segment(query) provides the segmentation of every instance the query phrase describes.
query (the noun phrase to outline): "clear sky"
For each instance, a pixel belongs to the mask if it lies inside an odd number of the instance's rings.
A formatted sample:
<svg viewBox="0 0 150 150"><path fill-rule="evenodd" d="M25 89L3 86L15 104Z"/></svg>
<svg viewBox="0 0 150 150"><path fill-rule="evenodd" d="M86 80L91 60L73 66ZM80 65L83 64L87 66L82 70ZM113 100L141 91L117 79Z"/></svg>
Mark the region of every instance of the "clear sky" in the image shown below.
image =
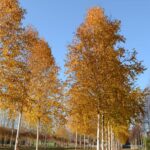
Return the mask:
<svg viewBox="0 0 150 150"><path fill-rule="evenodd" d="M111 18L121 20L122 24L121 25L121 32L126 38L126 43L124 46L128 49L135 48L138 52L138 58L144 61L144 65L146 66L147 70L144 74L139 77L137 84L142 88L146 87L150 82L150 0L20 0L21 6L26 9L27 13L23 22L26 26L28 24L33 26L38 30L41 37L44 37L49 44L52 49L52 52L55 58L57 63L62 69L60 76L63 80L64 76L63 74L64 68L64 62L67 50L67 46L72 40L77 27L83 22L85 16L88 9L94 6L99 6L105 9L105 14Z"/></svg>

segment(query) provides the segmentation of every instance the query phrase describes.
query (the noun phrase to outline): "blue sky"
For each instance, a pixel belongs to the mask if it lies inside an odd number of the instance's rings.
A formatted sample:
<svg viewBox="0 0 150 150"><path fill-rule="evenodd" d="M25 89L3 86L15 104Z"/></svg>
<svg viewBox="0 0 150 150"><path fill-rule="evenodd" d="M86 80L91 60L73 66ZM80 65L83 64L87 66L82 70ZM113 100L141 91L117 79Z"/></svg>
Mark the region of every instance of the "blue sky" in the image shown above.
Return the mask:
<svg viewBox="0 0 150 150"><path fill-rule="evenodd" d="M102 7L105 11L106 15L113 19L118 19L122 21L121 28L121 32L126 38L126 44L124 45L127 49L131 49L135 48L137 50L139 59L144 61L143 65L145 65L147 69L144 74L139 77L137 84L142 88L146 87L150 82L150 0L20 0L21 6L26 9L27 13L23 22L26 25L33 25L38 31L41 37L44 37L49 44L52 49L52 52L55 58L57 63L62 69L59 77L64 78L63 72L64 70L64 62L67 51L67 46L72 40L77 28L83 21L85 16L88 9L94 6L98 6Z"/></svg>

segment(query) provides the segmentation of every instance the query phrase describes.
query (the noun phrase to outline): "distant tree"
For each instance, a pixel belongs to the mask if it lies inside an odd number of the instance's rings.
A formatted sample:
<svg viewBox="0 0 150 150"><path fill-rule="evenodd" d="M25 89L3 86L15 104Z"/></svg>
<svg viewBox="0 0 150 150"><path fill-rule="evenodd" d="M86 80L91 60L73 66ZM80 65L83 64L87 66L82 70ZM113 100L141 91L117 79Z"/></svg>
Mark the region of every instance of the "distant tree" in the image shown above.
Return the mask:
<svg viewBox="0 0 150 150"><path fill-rule="evenodd" d="M51 50L49 47L48 43L45 42L45 40L39 38L35 31L30 28L31 29L27 32L30 32L30 36L35 36L30 38L33 39L33 43L31 47L29 47L30 52L28 64L31 75L30 77L30 81L28 85L28 94L32 100L32 108L29 113L29 116L36 122L37 126L37 137L36 150L38 150L39 130L40 124L52 124L52 121L57 118L60 120L64 119L63 111L64 111L62 103L61 104L62 98L62 87L61 83L58 78L58 68L55 63L55 61L52 55Z"/></svg>

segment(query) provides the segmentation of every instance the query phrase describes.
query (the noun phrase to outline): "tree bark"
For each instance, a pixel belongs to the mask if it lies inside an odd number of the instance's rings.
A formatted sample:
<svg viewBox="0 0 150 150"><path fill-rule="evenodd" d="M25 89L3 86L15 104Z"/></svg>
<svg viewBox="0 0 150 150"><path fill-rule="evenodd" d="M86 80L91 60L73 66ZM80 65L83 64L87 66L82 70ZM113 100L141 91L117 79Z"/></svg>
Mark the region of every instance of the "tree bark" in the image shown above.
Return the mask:
<svg viewBox="0 0 150 150"><path fill-rule="evenodd" d="M110 131L111 133L110 139L111 137L110 144L110 150L113 150L113 146L114 144L113 143L114 141L112 129L112 125L110 129L112 130Z"/></svg>
<svg viewBox="0 0 150 150"><path fill-rule="evenodd" d="M108 150L111 150L111 126L109 122L108 123Z"/></svg>
<svg viewBox="0 0 150 150"><path fill-rule="evenodd" d="M77 149L78 143L78 134L76 129L76 133L75 146L75 150Z"/></svg>
<svg viewBox="0 0 150 150"><path fill-rule="evenodd" d="M93 139L92 142L92 147L90 148L95 148L95 139Z"/></svg>
<svg viewBox="0 0 150 150"><path fill-rule="evenodd" d="M37 122L37 133L36 146L36 150L38 150L39 142L39 129L40 123L40 119L38 119Z"/></svg>
<svg viewBox="0 0 150 150"><path fill-rule="evenodd" d="M48 148L47 147L47 136L45 135L44 147Z"/></svg>
<svg viewBox="0 0 150 150"><path fill-rule="evenodd" d="M89 139L89 135L87 136L88 140L87 138L88 144L87 145L87 149L89 149L90 140Z"/></svg>
<svg viewBox="0 0 150 150"><path fill-rule="evenodd" d="M84 135L84 150L85 148L85 133Z"/></svg>
<svg viewBox="0 0 150 150"><path fill-rule="evenodd" d="M102 113L102 125L101 130L102 128L101 135L102 133L101 140L101 150L104 150L104 115Z"/></svg>
<svg viewBox="0 0 150 150"><path fill-rule="evenodd" d="M12 147L13 136L14 130L14 118L12 121L12 130L10 140L10 147Z"/></svg>
<svg viewBox="0 0 150 150"><path fill-rule="evenodd" d="M82 146L82 135L80 135L80 149Z"/></svg>
<svg viewBox="0 0 150 150"><path fill-rule="evenodd" d="M98 112L97 117L97 150L100 150L100 114Z"/></svg>
<svg viewBox="0 0 150 150"><path fill-rule="evenodd" d="M110 128L110 140L109 138L110 142L110 143L109 147L110 145L109 150L112 150L111 145L112 147L111 141L112 143L111 138L112 138L111 131L111 125Z"/></svg>
<svg viewBox="0 0 150 150"><path fill-rule="evenodd" d="M4 146L6 146L7 140L7 135L5 135L4 138Z"/></svg>
<svg viewBox="0 0 150 150"><path fill-rule="evenodd" d="M17 130L16 138L14 150L17 150L18 146L18 142L20 130L21 121L22 117L22 112L19 112L19 118Z"/></svg>

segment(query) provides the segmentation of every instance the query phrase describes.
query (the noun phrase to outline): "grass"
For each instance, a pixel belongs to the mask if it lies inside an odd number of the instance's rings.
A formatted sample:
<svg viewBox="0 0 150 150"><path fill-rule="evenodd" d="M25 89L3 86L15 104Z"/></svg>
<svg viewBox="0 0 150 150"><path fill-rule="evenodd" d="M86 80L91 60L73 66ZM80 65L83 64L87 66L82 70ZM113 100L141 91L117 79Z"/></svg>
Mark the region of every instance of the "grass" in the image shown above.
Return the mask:
<svg viewBox="0 0 150 150"><path fill-rule="evenodd" d="M58 148L39 148L39 150L64 150L66 148L62 148L56 147ZM21 147L17 150L35 150L35 147ZM1 147L0 150L14 150L13 146L12 148L6 147L5 147Z"/></svg>

